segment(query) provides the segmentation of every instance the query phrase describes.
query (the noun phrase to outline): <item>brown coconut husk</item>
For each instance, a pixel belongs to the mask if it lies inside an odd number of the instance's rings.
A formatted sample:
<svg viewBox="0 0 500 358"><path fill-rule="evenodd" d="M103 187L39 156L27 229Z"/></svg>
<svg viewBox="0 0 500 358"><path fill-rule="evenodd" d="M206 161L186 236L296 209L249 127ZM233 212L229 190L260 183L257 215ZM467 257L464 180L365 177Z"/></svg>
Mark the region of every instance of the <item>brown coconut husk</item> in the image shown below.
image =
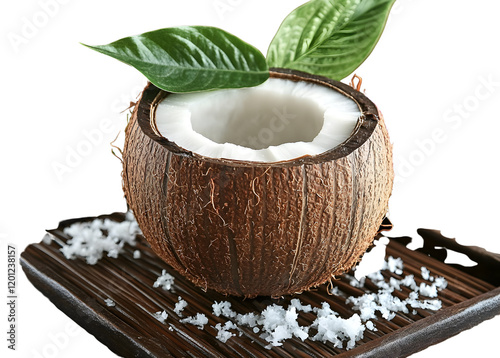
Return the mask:
<svg viewBox="0 0 500 358"><path fill-rule="evenodd" d="M260 163L235 160L207 158L191 152L162 137L156 129L154 117L156 105L163 99L168 100L168 94L149 83L134 111L126 130L126 140L123 152L123 187L126 199L154 252L166 262L198 286L227 294L249 297L261 295L274 296L297 293L319 285L350 269L371 244L386 213L393 183L392 147L382 116L375 105L359 91L339 82L290 70L273 69L270 76L297 81L307 81L328 87L349 97L359 105L362 115L352 135L342 144L324 153L276 163Z"/></svg>

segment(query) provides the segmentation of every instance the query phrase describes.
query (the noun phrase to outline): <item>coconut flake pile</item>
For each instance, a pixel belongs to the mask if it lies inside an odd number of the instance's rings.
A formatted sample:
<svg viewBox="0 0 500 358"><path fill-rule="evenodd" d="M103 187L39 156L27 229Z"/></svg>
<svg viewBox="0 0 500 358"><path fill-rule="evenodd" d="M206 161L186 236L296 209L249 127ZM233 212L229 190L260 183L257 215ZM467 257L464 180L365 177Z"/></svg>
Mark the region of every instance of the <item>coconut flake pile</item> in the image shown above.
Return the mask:
<svg viewBox="0 0 500 358"><path fill-rule="evenodd" d="M345 141L352 133L361 114L358 106L354 101L334 90L316 84L272 78L256 87L184 94L171 94L158 105L156 111L156 126L161 135L185 149L204 156L214 158L222 158L260 162L274 162L292 159L306 155L317 155L333 148Z"/></svg>
<svg viewBox="0 0 500 358"><path fill-rule="evenodd" d="M378 292L370 292L358 297L348 297L346 303L353 305L353 309L358 310L363 321L377 318L376 313L378 312L385 320L392 320L398 312L409 313L409 308L413 308L412 314L417 314L416 308L438 311L442 306L441 300L435 299L426 299L438 297L438 291L447 288L447 281L442 277L435 277L430 275L430 271L426 268L422 266L421 271L422 279L432 282L429 284L422 282L418 285L415 279L414 275L407 275L399 279L392 277L387 281L380 271L370 274L365 278L358 280L352 276L350 285L361 288L365 286L366 278L370 279L373 283L378 288ZM399 258L389 257L384 268L397 275L403 275L403 261ZM393 294L396 291L402 291L403 286L412 290L406 299L402 300ZM428 298L421 299L421 295Z"/></svg>
<svg viewBox="0 0 500 358"><path fill-rule="evenodd" d="M254 333L260 333L260 337L270 344L265 347L269 349L275 346L281 346L285 340L295 337L303 341L307 339L324 342L331 342L336 347L341 348L345 345L346 350L354 347L356 342L361 339L366 328L362 323L359 315L355 314L349 318L345 319L331 309L328 303L323 302L321 307L311 307L311 305L303 305L299 299L292 299L287 308L277 304L268 305L261 313L253 313L241 314L231 310L231 303L226 301L216 302L212 305L214 316L222 316L229 319L224 325L220 323L215 326L218 332L217 338L224 342L236 334L233 330L240 330L240 326L253 328ZM302 326L298 324L299 312L316 314L316 319L308 326Z"/></svg>
<svg viewBox="0 0 500 358"><path fill-rule="evenodd" d="M380 270L367 276L379 289L376 293L370 292L358 297L348 297L345 302L352 305L353 309L360 312L348 318L343 318L336 312L331 309L328 303L324 302L320 308L302 304L299 299L292 299L287 308L274 304L266 307L260 314L250 313L243 315L232 310L230 301L216 302L212 305L214 316L221 316L231 319L223 325L219 324L215 327L218 331L217 338L224 342L236 334L230 330L239 330L241 326L253 328L254 333L262 332L260 337L269 342L268 348L282 345L282 341L295 337L302 340L309 339L314 341L329 342L338 348L352 349L362 337L366 330L376 331L377 312L385 320L392 320L398 312L409 313L409 308L413 308L413 314L417 313L416 308L432 310L439 310L441 306L441 300L420 299L420 296L437 297L437 291L446 288L447 283L444 278L431 276L428 268L422 267L422 278L432 283L429 285L425 283L417 284L413 275L408 275L399 280L392 277L386 281ZM403 274L403 261L399 258L389 257L382 268L398 275ZM300 326L297 321L300 312L317 314L315 319L310 326ZM392 294L396 290L400 290L404 286L413 290L407 299L402 300ZM364 287L366 278L359 280L351 276L351 285L358 287ZM347 296L335 286L332 293L343 297Z"/></svg>
<svg viewBox="0 0 500 358"><path fill-rule="evenodd" d="M421 278L432 283L430 285L422 281L418 286L414 275L407 275L399 279L391 276L388 282L380 271L370 274L365 278L358 280L352 277L350 284L355 287L363 288L367 277L378 287L378 292L370 292L358 297L349 296L345 302L353 304L353 309L358 310L363 321L376 318L376 313L379 312L382 317L387 320L392 320L398 312L409 313L409 308L413 308L412 314L417 314L416 308L426 309L436 311L440 309L442 305L440 300L436 299L430 300L426 298L438 298L438 291L444 289L448 286L448 282L442 277L435 277L430 275L430 271L425 267L421 267ZM391 255L386 262L384 268L397 275L403 275L403 261L399 258L393 258ZM406 299L402 300L393 294L396 291L402 291L402 287L406 287L412 290ZM421 296L428 297L421 300Z"/></svg>
<svg viewBox="0 0 500 358"><path fill-rule="evenodd" d="M75 223L64 229L64 233L71 237L60 249L67 259L74 259L78 257L85 258L87 263L91 265L95 264L105 255L116 259L126 243L132 246L136 244L135 237L141 232L131 212L127 212L124 222L118 222L108 219L95 219L89 222L81 222Z"/></svg>
<svg viewBox="0 0 500 358"><path fill-rule="evenodd" d="M337 287L332 288L331 293L344 298L346 303L357 313L345 318L333 310L327 302L322 302L320 307L313 307L309 304L305 305L297 298L292 299L287 307L276 304L269 305L260 312L253 312L242 314L233 310L230 301L213 302L212 311L214 316L227 319L221 322L212 327L217 331L216 338L224 343L236 335L242 336L244 327L251 328L253 332L268 343L267 349L283 345L284 341L295 337L303 341L307 339L331 344L337 348L352 349L363 336L366 331L377 331L376 323L379 319L392 320L399 312L417 314L416 309L438 310L443 306L437 297L439 291L447 287L447 281L442 277L432 276L430 270L422 266L420 284L416 280L414 275L403 275L404 265L402 259L389 256L387 260L383 259L381 263L372 259L371 263L376 263L380 269L358 280L353 276L345 275L350 281L350 285L363 289L368 292L358 297L347 295ZM181 319L180 323L191 324L202 330L209 321L204 314L198 314ZM160 287L167 281L169 289L173 288L173 278L164 270L154 287ZM180 295L173 311L181 318L188 304ZM315 316L313 322L307 326L300 326L299 317L301 313ZM402 291L403 286L411 290L406 299L401 299L395 295L395 291ZM164 323L168 316L165 312L160 311L153 314L157 319ZM377 292L372 292L365 287L366 280L370 280L377 288ZM390 277L386 278L382 272L386 270L401 278ZM380 249L372 253L372 257L380 257Z"/></svg>

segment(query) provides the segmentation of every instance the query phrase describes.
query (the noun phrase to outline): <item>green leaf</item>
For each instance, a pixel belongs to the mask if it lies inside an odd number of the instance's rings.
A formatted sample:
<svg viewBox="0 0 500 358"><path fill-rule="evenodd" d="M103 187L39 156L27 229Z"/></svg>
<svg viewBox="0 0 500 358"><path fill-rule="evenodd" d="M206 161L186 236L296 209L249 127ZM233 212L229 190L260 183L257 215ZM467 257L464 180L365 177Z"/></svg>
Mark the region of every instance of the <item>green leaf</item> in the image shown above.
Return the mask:
<svg viewBox="0 0 500 358"><path fill-rule="evenodd" d="M281 25L270 45L267 56L268 64L273 67L289 68L324 76L337 80L341 80L353 72L370 54L381 36L391 8L396 0L312 0L291 12Z"/></svg>
<svg viewBox="0 0 500 358"><path fill-rule="evenodd" d="M264 56L260 51L233 35L215 27L191 26L161 29L136 36L124 38L107 45L97 46L86 46L104 54L108 55L134 67L142 73L155 85L164 90L172 92L189 92L228 88L238 88L255 86L265 81L269 76L269 70Z"/></svg>

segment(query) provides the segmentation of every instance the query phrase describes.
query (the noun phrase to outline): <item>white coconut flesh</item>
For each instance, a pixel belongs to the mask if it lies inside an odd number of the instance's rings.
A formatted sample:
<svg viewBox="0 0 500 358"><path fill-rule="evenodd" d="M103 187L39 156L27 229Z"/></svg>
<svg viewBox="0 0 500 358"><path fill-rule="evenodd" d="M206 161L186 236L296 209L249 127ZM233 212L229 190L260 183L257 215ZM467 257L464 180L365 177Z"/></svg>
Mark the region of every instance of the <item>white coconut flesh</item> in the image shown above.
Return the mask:
<svg viewBox="0 0 500 358"><path fill-rule="evenodd" d="M272 78L257 87L185 94L171 94L159 103L156 112L156 127L160 134L180 147L203 156L218 159L222 158L255 162L272 162L285 161L308 155L313 156L326 152L346 141L352 133L361 114L359 107L352 99L332 89L317 84Z"/></svg>

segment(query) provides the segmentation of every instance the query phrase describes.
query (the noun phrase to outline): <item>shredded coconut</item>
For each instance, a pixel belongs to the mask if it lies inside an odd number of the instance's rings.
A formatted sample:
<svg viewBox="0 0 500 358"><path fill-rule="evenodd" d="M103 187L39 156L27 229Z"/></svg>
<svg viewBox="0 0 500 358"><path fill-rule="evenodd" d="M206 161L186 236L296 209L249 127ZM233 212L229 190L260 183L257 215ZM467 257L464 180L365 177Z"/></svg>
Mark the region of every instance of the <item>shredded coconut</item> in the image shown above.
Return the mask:
<svg viewBox="0 0 500 358"><path fill-rule="evenodd" d="M421 283L419 289L420 296L421 295L426 296L432 298L434 298L438 296L438 294L437 289L435 285L428 285L424 283Z"/></svg>
<svg viewBox="0 0 500 358"><path fill-rule="evenodd" d="M218 323L215 327L215 328L218 332L216 338L221 341L221 342L226 343L228 339L236 335L228 330L232 329L236 329L239 327L231 321L227 321L224 325L223 327L221 323Z"/></svg>
<svg viewBox="0 0 500 358"><path fill-rule="evenodd" d="M116 304L112 299L108 298L104 300L104 301L108 307L114 307Z"/></svg>
<svg viewBox="0 0 500 358"><path fill-rule="evenodd" d="M239 329L239 326L246 326L251 328L255 334L260 333L260 337L270 344L265 348L269 349L275 346L281 346L285 340L296 337L303 341L308 339L326 342L334 342L335 346L342 347L343 342L347 342L346 349L354 347L356 341L362 338L365 327L357 314L348 319L342 319L324 302L321 308L301 304L300 299L292 299L289 305L286 309L282 306L275 304L269 305L259 314L254 313L240 314L232 310L230 302L215 302L212 307L214 315L229 318L234 318L234 322L230 320L223 325L219 323L214 327L218 330L217 339L225 342L236 334L229 329ZM317 318L310 326L300 326L298 322L299 312L316 314ZM315 330L314 334L310 334L311 329ZM335 332L328 331L335 328ZM376 330L372 324L372 330Z"/></svg>
<svg viewBox="0 0 500 358"><path fill-rule="evenodd" d="M179 296L178 298L178 302L175 305L174 311L178 316L182 316L182 312L184 309L184 308L188 306L188 303Z"/></svg>
<svg viewBox="0 0 500 358"><path fill-rule="evenodd" d="M303 305L300 301L299 299L292 299L290 303L291 303L292 306L296 308L297 311L301 311L307 313L311 312L313 310L310 304L306 305Z"/></svg>
<svg viewBox="0 0 500 358"><path fill-rule="evenodd" d="M403 262L401 258L394 258L391 256L389 256L387 261L383 268L384 269L388 269L389 271L398 275L401 275L403 272Z"/></svg>
<svg viewBox="0 0 500 358"><path fill-rule="evenodd" d="M43 236L42 242L45 244L50 245L52 241L52 237L48 234L47 234Z"/></svg>
<svg viewBox="0 0 500 358"><path fill-rule="evenodd" d="M356 314L347 319L344 319L338 316L337 312L332 312L329 308L326 310L318 310L318 318L313 323L311 327L317 328L318 332L312 339L316 341L320 341L324 343L329 342L333 343L334 347L339 348L343 348L343 342L347 340L346 349L350 349L354 347L356 342L357 341L363 338L363 334L365 327L361 322L360 316Z"/></svg>
<svg viewBox="0 0 500 358"><path fill-rule="evenodd" d="M439 289L442 290L446 288L448 284L448 283L444 277L436 277L434 281L434 285Z"/></svg>
<svg viewBox="0 0 500 358"><path fill-rule="evenodd" d="M377 330L373 322L371 321L367 321L365 325L367 329L371 331L376 332Z"/></svg>
<svg viewBox="0 0 500 358"><path fill-rule="evenodd" d="M331 288L330 293L333 295L345 298L347 297L344 292L343 292L336 286L335 286Z"/></svg>
<svg viewBox="0 0 500 358"><path fill-rule="evenodd" d="M274 346L281 346L285 340L296 337L302 340L309 339L316 341L329 342L338 348L352 349L358 340L362 339L365 331L369 330L375 332L377 328L372 320L377 320L379 316L387 320L392 320L398 312L409 313L412 308L412 314L417 314L417 309L439 310L442 305L440 300L420 299L420 295L431 298L437 297L438 291L446 287L447 283L445 279L441 277L434 278L427 269L422 269L422 275L433 284L422 283L418 285L413 275L406 275L400 279L392 276L386 278L381 271L373 272L359 280L352 276L346 275L352 286L365 289L366 280L370 280L377 288L378 292L368 292L358 297L348 297L345 302L352 305L359 313L347 318L340 317L338 313L332 310L328 303L323 302L321 307L311 307L311 305L303 305L298 298L292 299L286 309L282 306L275 304L269 305L259 314L254 313L240 314L231 309L231 303L226 301L216 302L212 305L214 315L218 317L222 316L234 320L216 326L218 333L217 338L224 342L236 335L228 329L237 329L238 325L253 328L254 333L260 333L260 337L269 342L268 349ZM400 258L389 257L383 265L384 269L401 276L403 272L404 265ZM299 312L316 314L316 318L310 326L300 326L298 322ZM393 294L395 290L402 292L405 287L411 290L407 298L403 300ZM337 286L331 290L338 296L347 297Z"/></svg>
<svg viewBox="0 0 500 358"><path fill-rule="evenodd" d="M421 275L424 280L429 280L431 278L430 275L430 270L429 270L425 267L421 267Z"/></svg>
<svg viewBox="0 0 500 358"><path fill-rule="evenodd" d="M377 318L377 312L385 319L392 320L398 312L409 313L409 307L433 310L439 310L442 306L441 300L420 300L419 295L434 298L438 296L438 289L442 289L446 287L447 283L445 279L441 277L435 278L430 275L430 271L422 266L421 272L423 278L434 283L430 285L423 282L418 286L413 275L407 275L400 279L390 277L388 281L384 279L383 274L379 271L366 276L379 288L378 292L369 292L357 297L349 296L345 303L352 303L354 309L359 311L361 320L364 321ZM398 275L403 275L403 261L399 258L389 257L384 267L388 270ZM403 286L412 290L406 299L402 300L398 297L393 295L394 290L401 291ZM364 282L354 282L353 286L360 287L364 286ZM411 313L416 314L415 309ZM351 281L356 280L351 277Z"/></svg>
<svg viewBox="0 0 500 358"><path fill-rule="evenodd" d="M422 268L422 277L431 284L423 282L418 284L413 275L406 275L400 278L394 277L380 271L373 272L359 280L352 276L346 275L352 286L362 288L366 290L365 285L368 279L376 286L377 292L368 292L358 297L348 297L345 302L352 305L353 309L359 312L349 317L342 317L325 302L319 307L313 307L309 304L305 305L297 298L292 299L287 307L276 304L267 305L260 313L253 312L241 314L233 310L229 301L213 302L212 309L214 316L227 318L227 322L219 323L214 327L217 331L217 339L225 343L232 337L243 333L240 327L248 327L261 338L268 342L267 349L277 346L281 346L285 340L295 337L303 341L307 339L331 344L338 348L352 349L359 340L363 338L364 332L368 330L374 332L378 330L372 320L377 320L381 317L387 320L392 320L398 312L417 314L417 309L437 310L441 308L442 304L440 300L421 299L420 296L431 298L436 297L439 290L446 288L447 283L444 278L431 276L429 270ZM383 265L384 269L389 271L399 276L403 275L403 261L399 258L389 257ZM202 313L195 316L183 319L179 322L197 325L201 330L208 320ZM310 326L299 326L299 316L302 312L309 315L314 314L315 318ZM393 295L394 291L404 292L403 287L411 290L405 300ZM181 309L187 304L180 296L174 311L180 315ZM333 287L332 292L341 297L348 296L337 287Z"/></svg>
<svg viewBox="0 0 500 358"><path fill-rule="evenodd" d="M153 285L153 287L157 288L160 287L164 290L169 291L172 289L174 282L175 278L164 270L162 270L162 273L157 279Z"/></svg>
<svg viewBox="0 0 500 358"><path fill-rule="evenodd" d="M231 308L231 303L226 301L221 301L223 302L215 302L212 306L214 315L218 317L222 315L223 316L228 318L232 318L236 316L236 312L234 312Z"/></svg>
<svg viewBox="0 0 500 358"><path fill-rule="evenodd" d="M274 304L273 305L267 306L260 316L257 322L261 325L264 332L260 337L267 341L273 346L281 346L283 340L289 339L293 336L305 340L308 336L308 327L300 327L297 321L298 315L294 306L289 306L287 310L286 310L281 306Z"/></svg>
<svg viewBox="0 0 500 358"><path fill-rule="evenodd" d="M155 319L156 319L162 323L165 323L168 317L168 314L164 311L159 311L154 314Z"/></svg>
<svg viewBox="0 0 500 358"><path fill-rule="evenodd" d="M107 257L117 258L126 243L134 247L136 235L141 233L141 232L132 214L127 213L125 221L121 222L113 221L109 219L95 219L89 222L77 222L64 229L64 233L71 238L62 246L60 250L67 259L74 259L79 257L85 258L87 263L91 265L95 264L107 253Z"/></svg>
<svg viewBox="0 0 500 358"><path fill-rule="evenodd" d="M201 313L197 313L196 316L193 316L185 318L179 321L182 323L186 323L191 324L195 326L197 326L198 329L202 330L204 327L204 325L208 324L208 319L205 315Z"/></svg>
<svg viewBox="0 0 500 358"><path fill-rule="evenodd" d="M258 323L257 322L259 318L259 315L254 314L256 313L251 312L243 315L241 314L237 314L236 318L236 322L241 325L247 326L252 328L253 327L254 328L254 332L256 333L261 330L257 327ZM255 332L255 327L259 331Z"/></svg>
<svg viewBox="0 0 500 358"><path fill-rule="evenodd" d="M141 257L141 251L137 250L136 249L133 253L133 258L136 259L140 259Z"/></svg>

